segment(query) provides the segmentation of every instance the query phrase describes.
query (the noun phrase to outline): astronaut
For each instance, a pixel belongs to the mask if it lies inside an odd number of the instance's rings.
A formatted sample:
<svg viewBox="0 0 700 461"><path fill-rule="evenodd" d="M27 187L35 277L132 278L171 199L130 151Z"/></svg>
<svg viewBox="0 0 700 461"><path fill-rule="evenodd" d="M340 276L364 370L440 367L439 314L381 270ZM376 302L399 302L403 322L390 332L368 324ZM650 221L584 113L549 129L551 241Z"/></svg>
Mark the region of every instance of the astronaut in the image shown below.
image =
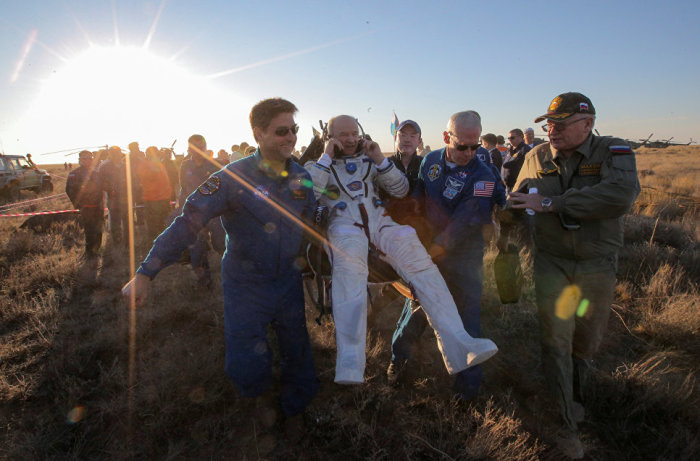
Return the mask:
<svg viewBox="0 0 700 461"><path fill-rule="evenodd" d="M397 224L387 215L378 198L378 187L395 197L405 197L409 187L407 179L382 153L378 144L360 137L357 120L345 114L331 118L328 124L329 139L322 156L315 162L310 162L305 165L313 180L314 191L319 202L331 209L328 231L328 251L332 266L332 306L336 332L337 354L335 382L341 384L359 384L364 382L367 312L368 250L377 251L413 289L425 309L431 326L435 330L439 349L448 372L453 374L486 360L497 352L497 346L489 339L472 338L464 329L455 304L441 275L417 237L413 227Z"/></svg>
<svg viewBox="0 0 700 461"><path fill-rule="evenodd" d="M235 383L244 398L263 397L273 386L273 356L267 338L267 327L271 324L277 335L280 352L280 405L285 416L291 421L301 413L319 390L305 318L303 288L298 258L303 236L304 223L309 222L316 202L312 192L309 175L302 167L289 160L297 138L298 127L292 118L297 109L291 102L278 98L264 100L255 105L250 116L252 130L259 146L254 155L229 164L212 175L187 198L182 213L155 241L152 249L132 280L121 291L126 298L133 296L137 307L145 303L151 281L162 269L178 261L182 251L197 238L198 233L211 219L219 216L227 235L226 242L227 247L222 260L222 282L224 305L226 344L226 372Z"/></svg>

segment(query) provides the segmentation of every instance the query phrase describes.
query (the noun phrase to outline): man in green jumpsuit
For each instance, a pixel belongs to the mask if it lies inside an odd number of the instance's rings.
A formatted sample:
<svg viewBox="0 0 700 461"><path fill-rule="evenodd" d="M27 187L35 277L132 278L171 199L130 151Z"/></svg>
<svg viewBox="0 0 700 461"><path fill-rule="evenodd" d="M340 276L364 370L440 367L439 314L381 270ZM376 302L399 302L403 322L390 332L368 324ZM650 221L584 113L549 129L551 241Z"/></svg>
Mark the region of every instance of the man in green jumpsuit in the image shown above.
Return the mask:
<svg viewBox="0 0 700 461"><path fill-rule="evenodd" d="M614 293L618 249L623 245L622 216L630 209L640 190L634 153L625 141L616 138L595 136L592 132L595 120L595 109L590 99L579 93L570 92L559 95L550 103L547 113L535 119L536 123L546 120L544 127L551 141L535 147L527 156L509 198L513 209L529 209L534 211L536 252L534 274L541 338L543 367L547 382L559 405L564 424L558 443L563 452L573 459L583 457L583 449L578 436L577 423L583 421L587 382L593 356L600 344L606 328ZM535 187L538 193L527 193Z"/></svg>

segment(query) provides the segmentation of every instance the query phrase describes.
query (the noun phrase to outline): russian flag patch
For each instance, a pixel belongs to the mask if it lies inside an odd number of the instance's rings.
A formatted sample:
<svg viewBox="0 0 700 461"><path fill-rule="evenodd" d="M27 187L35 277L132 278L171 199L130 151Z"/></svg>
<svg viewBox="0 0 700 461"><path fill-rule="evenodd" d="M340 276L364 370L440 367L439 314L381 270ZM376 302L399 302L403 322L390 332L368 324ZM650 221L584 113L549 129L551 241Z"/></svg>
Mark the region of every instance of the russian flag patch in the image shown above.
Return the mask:
<svg viewBox="0 0 700 461"><path fill-rule="evenodd" d="M474 197L491 197L493 193L494 189L495 183L491 181L480 181L474 184Z"/></svg>
<svg viewBox="0 0 700 461"><path fill-rule="evenodd" d="M609 149L613 156L614 155L619 155L632 154L632 148L626 145L610 145Z"/></svg>

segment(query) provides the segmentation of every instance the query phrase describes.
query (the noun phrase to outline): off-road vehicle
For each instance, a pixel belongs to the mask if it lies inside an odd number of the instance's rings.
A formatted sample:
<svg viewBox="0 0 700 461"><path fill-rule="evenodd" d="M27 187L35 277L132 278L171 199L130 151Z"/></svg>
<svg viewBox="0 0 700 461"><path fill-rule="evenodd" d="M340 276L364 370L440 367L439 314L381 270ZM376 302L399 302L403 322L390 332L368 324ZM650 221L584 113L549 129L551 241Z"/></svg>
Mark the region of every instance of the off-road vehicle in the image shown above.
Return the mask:
<svg viewBox="0 0 700 461"><path fill-rule="evenodd" d="M0 195L12 201L20 199L20 190L30 190L37 193L44 192L49 192L53 190L53 186L50 175L46 170L40 169L35 165L27 160L24 156L16 155L0 155Z"/></svg>

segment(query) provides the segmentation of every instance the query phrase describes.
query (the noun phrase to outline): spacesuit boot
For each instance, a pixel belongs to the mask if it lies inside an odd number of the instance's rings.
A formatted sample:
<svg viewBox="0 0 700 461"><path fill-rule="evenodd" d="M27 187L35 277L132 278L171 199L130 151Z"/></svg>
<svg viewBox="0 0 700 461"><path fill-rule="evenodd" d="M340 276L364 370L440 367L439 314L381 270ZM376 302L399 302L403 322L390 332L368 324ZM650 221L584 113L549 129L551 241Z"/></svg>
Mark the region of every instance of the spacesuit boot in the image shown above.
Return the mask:
<svg viewBox="0 0 700 461"><path fill-rule="evenodd" d="M379 241L389 260L402 278L411 284L431 326L435 332L440 352L447 370L451 374L455 374L469 367L483 362L494 355L499 348L489 339L472 337L466 331L453 298L440 272L417 237L414 230L407 226L386 227L379 233Z"/></svg>

